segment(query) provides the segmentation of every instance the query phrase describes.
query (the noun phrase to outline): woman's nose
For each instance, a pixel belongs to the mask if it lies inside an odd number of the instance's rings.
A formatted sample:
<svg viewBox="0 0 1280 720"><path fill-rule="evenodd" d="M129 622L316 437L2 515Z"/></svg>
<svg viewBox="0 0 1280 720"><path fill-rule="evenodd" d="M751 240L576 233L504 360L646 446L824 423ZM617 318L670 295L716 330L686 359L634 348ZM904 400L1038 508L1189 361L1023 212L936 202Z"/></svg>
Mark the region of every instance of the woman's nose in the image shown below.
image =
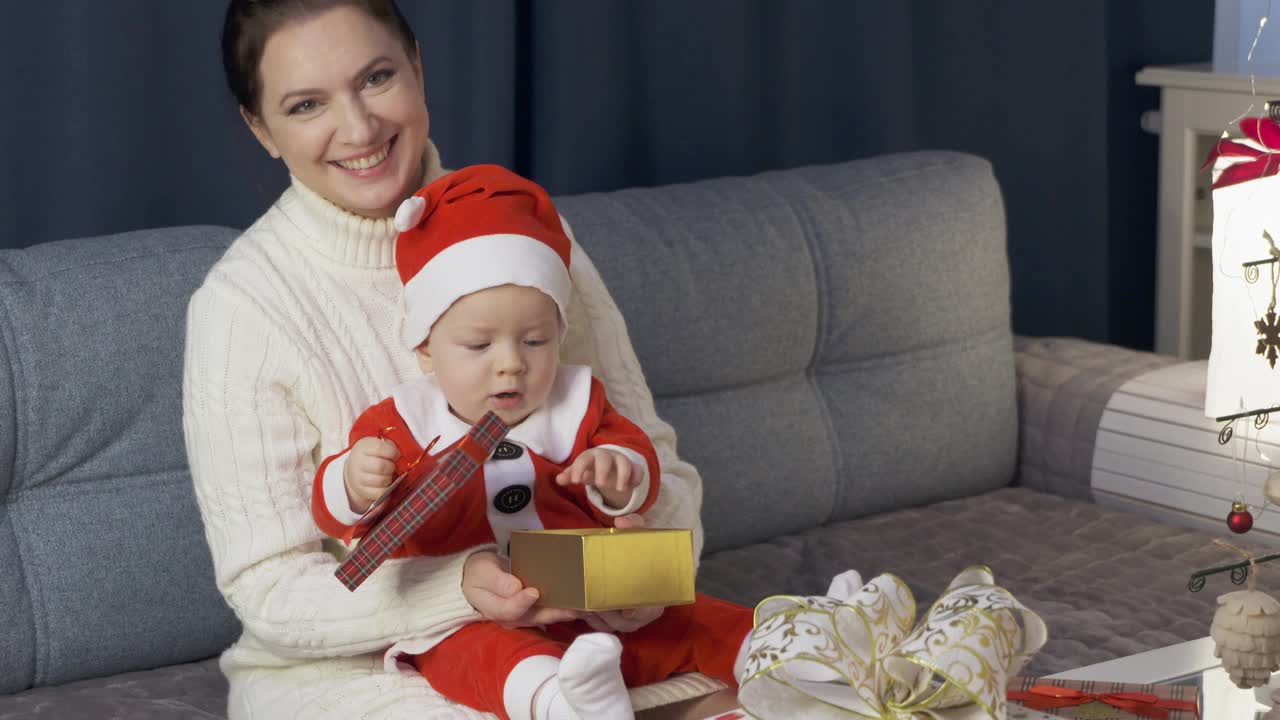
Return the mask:
<svg viewBox="0 0 1280 720"><path fill-rule="evenodd" d="M367 146L377 139L378 127L377 118L358 97L357 98L345 104L345 110L342 121L341 137L348 144L356 146Z"/></svg>

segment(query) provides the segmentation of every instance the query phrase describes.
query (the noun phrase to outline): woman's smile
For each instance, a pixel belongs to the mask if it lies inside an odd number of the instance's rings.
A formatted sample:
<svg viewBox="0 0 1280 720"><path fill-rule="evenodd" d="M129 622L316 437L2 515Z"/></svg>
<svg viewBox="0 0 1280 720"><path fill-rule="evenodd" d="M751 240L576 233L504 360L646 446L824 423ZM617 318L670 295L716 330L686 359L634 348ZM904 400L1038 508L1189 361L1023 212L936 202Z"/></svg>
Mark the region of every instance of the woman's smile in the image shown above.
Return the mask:
<svg viewBox="0 0 1280 720"><path fill-rule="evenodd" d="M361 178L373 177L379 175L392 164L388 160L395 145L398 134L371 153L348 159L329 161L331 165L354 177Z"/></svg>

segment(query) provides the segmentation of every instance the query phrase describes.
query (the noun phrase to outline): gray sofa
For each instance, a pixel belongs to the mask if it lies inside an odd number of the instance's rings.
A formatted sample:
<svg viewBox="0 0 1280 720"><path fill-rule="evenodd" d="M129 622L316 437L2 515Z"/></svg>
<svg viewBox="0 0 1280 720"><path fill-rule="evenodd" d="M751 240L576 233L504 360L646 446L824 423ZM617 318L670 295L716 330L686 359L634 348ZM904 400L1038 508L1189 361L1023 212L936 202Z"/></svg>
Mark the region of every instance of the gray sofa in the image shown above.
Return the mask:
<svg viewBox="0 0 1280 720"><path fill-rule="evenodd" d="M557 199L618 301L662 415L678 429L681 452L703 473L706 546L699 579L701 590L748 604L777 592L818 593L839 570L894 571L928 602L964 567L980 562L1049 623L1051 639L1029 670L1044 674L1206 634L1215 594L1186 592L1187 571L1220 561L1205 535L1102 509L1088 500L1093 436L1105 399L1126 377L1171 360L1077 340L1013 338L1002 196L986 160L954 153L917 153L674 186ZM218 227L182 227L57 242L0 255L0 718L224 718L226 689L215 656L238 636L237 621L218 595L186 464L179 419L184 304L237 231Z"/></svg>

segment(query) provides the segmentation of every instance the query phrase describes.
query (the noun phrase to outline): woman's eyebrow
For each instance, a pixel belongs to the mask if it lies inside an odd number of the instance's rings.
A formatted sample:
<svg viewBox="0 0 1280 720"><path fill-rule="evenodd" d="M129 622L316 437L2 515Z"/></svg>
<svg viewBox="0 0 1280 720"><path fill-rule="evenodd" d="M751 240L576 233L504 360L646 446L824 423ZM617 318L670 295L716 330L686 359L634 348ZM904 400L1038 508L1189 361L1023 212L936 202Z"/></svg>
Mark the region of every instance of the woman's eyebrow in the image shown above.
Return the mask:
<svg viewBox="0 0 1280 720"><path fill-rule="evenodd" d="M370 61L363 66L352 75L352 80L357 81L362 79L377 65L383 62L390 62L391 58L381 54Z"/></svg>
<svg viewBox="0 0 1280 720"><path fill-rule="evenodd" d="M380 63L390 61L390 58L386 56L378 56L363 66L351 76L353 81L361 79ZM282 96L279 102L280 107L285 107L290 99L296 96L305 96L319 94L323 91L316 88L304 88L291 91Z"/></svg>

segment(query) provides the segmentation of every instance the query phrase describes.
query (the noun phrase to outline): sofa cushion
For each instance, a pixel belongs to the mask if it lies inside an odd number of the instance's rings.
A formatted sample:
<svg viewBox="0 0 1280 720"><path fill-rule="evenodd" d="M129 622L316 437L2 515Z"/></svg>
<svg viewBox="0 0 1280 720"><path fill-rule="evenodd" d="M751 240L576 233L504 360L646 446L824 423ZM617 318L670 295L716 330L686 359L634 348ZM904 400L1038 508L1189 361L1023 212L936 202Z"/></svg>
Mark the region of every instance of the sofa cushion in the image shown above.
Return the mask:
<svg viewBox="0 0 1280 720"><path fill-rule="evenodd" d="M188 471L180 417L183 326L188 297L237 233L226 228L190 227L57 242L0 252L0 578L0 604L6 616L0 627L0 692L209 657L233 641L238 624L216 589Z"/></svg>
<svg viewBox="0 0 1280 720"><path fill-rule="evenodd" d="M680 453L703 472L706 550L732 548L838 520L995 489L1010 484L1015 472L1017 424L1003 207L998 185L985 159L931 151L663 187L559 198L556 202L603 276L622 311L661 415L678 430Z"/></svg>
<svg viewBox="0 0 1280 720"><path fill-rule="evenodd" d="M212 720L226 718L228 683L220 671L216 658L199 662L175 665L157 669L82 680L54 687L41 687L11 696L0 696L0 720L65 720L69 718L91 718L95 720Z"/></svg>

